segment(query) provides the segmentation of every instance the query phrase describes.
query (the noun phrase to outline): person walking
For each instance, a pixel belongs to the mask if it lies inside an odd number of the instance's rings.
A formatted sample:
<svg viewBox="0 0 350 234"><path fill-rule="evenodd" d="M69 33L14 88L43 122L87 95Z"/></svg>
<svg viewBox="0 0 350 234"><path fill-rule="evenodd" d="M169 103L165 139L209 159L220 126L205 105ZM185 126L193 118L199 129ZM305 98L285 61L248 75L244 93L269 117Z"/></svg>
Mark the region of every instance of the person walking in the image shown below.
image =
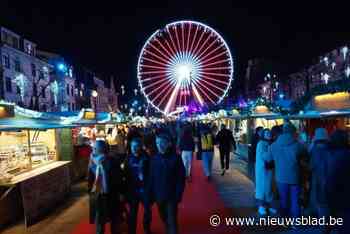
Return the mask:
<svg viewBox="0 0 350 234"><path fill-rule="evenodd" d="M142 203L144 208L143 226L145 234L151 234L151 217L152 219L151 204L150 197L148 188L149 170L149 157L143 152L142 147L142 142L140 138L133 138L130 143L131 153L128 158L127 173L127 198L130 210L129 215L129 234L136 234L137 219L139 204Z"/></svg>
<svg viewBox="0 0 350 234"><path fill-rule="evenodd" d="M248 174L254 183L255 181L255 169L256 153L257 145L260 140L262 136L263 127L260 126L256 128L255 129L254 133L251 139L251 145L249 149L248 158Z"/></svg>
<svg viewBox="0 0 350 234"><path fill-rule="evenodd" d="M181 153L181 155L186 172L186 177L188 182L191 182L192 178L191 177L191 171L192 159L195 146L193 135L193 133L191 125L187 124L183 127L180 137L179 142L179 146Z"/></svg>
<svg viewBox="0 0 350 234"><path fill-rule="evenodd" d="M96 234L105 234L105 224L110 221L111 224L111 233L114 234L120 233L120 200L120 194L119 167L115 165L113 159L107 156L107 151L108 147L105 141L97 140L95 143L94 150L90 158L88 174L88 188L90 204L90 223L96 224Z"/></svg>
<svg viewBox="0 0 350 234"><path fill-rule="evenodd" d="M327 158L326 179L326 198L328 199L329 209L329 214L333 217L341 217L343 221L343 225L335 227L338 229L338 233L342 234L349 233L350 227L350 188L348 185L348 181L350 177L350 149L348 141L349 137L348 132L341 130L336 130L330 137L330 154Z"/></svg>
<svg viewBox="0 0 350 234"><path fill-rule="evenodd" d="M259 141L257 145L256 156L255 173L256 177L256 184L255 196L257 200L258 204L258 211L259 215L276 214L277 212L275 209L271 207L271 203L273 199L272 185L273 175L272 167L269 166L269 164L272 160L269 153L269 149L271 142L271 133L269 129L264 129L262 133L262 137L260 141Z"/></svg>
<svg viewBox="0 0 350 234"><path fill-rule="evenodd" d="M212 166L214 151L214 136L211 131L209 127L210 126L205 125L201 128L200 133L200 145L201 157L203 165L204 173L207 178L208 182L209 181L211 180L212 170Z"/></svg>
<svg viewBox="0 0 350 234"><path fill-rule="evenodd" d="M156 137L156 145L158 150L158 154L151 158L149 184L150 193L152 200L156 202L160 216L165 226L166 234L178 234L178 205L181 201L185 187L185 169L180 157L178 157L172 148L170 136L164 133L159 133Z"/></svg>
<svg viewBox="0 0 350 234"><path fill-rule="evenodd" d="M271 145L270 156L274 162L275 168L275 172L277 187L279 193L280 203L280 211L282 216L285 217L289 216L296 217L300 216L300 210L299 198L301 189L300 184L300 170L301 164L305 157L307 157L307 150L302 144L297 141L296 136L296 128L292 124L288 123L283 126L283 134L279 136L277 140Z"/></svg>
<svg viewBox="0 0 350 234"><path fill-rule="evenodd" d="M231 131L227 129L226 128L225 124L221 124L221 129L218 133L216 137L217 142L219 146L220 158L221 165L222 171L221 175L224 176L226 170L229 170L230 158L230 153L233 147L234 152L236 150L236 146L235 141L233 137L232 131Z"/></svg>

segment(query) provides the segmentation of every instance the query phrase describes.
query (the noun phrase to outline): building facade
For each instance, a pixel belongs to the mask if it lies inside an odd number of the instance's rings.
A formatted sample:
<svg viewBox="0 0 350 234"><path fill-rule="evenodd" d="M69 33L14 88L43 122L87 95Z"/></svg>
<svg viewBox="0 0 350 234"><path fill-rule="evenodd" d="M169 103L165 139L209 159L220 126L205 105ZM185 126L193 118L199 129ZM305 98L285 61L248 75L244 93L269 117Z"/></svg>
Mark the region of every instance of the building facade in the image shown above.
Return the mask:
<svg viewBox="0 0 350 234"><path fill-rule="evenodd" d="M90 100L91 106L95 111L100 112L113 112L118 111L118 96L115 87L114 83L114 79L112 76L110 79L110 83L109 87L107 86L103 80L97 77L94 77L94 89L91 91L96 95L92 94Z"/></svg>
<svg viewBox="0 0 350 234"><path fill-rule="evenodd" d="M36 44L7 29L3 27L0 27L1 35L0 52L2 63L1 85L0 86L1 91L0 93L3 100L14 103L24 107L41 111L45 111L50 110L52 101L52 93L50 89L50 77L51 65L45 61L38 58L36 53L37 53Z"/></svg>
<svg viewBox="0 0 350 234"><path fill-rule="evenodd" d="M57 54L45 51L38 51L37 53L40 58L50 64L52 68L51 79L51 86L54 97L52 104L52 108L54 108L54 111L73 111L77 110L76 98L77 94L76 85L76 80L74 72L73 66L68 63L63 57Z"/></svg>
<svg viewBox="0 0 350 234"><path fill-rule="evenodd" d="M315 63L308 67L298 72L289 75L288 80L289 90L291 98L295 100L303 96L307 92L316 87L322 84L327 84L331 82L343 79L348 79L350 76L350 62L349 49L346 45L342 47L338 48L331 51L330 52L318 57Z"/></svg>

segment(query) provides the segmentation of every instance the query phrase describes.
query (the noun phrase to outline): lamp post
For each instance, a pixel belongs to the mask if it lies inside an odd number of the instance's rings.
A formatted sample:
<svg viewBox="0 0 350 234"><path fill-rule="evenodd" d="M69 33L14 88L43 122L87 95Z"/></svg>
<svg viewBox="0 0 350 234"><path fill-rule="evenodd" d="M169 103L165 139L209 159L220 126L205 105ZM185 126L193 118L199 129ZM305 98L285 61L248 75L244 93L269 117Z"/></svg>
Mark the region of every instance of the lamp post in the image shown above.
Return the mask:
<svg viewBox="0 0 350 234"><path fill-rule="evenodd" d="M97 102L98 92L96 90L92 90L92 95L94 103L94 107L95 117L97 120Z"/></svg>

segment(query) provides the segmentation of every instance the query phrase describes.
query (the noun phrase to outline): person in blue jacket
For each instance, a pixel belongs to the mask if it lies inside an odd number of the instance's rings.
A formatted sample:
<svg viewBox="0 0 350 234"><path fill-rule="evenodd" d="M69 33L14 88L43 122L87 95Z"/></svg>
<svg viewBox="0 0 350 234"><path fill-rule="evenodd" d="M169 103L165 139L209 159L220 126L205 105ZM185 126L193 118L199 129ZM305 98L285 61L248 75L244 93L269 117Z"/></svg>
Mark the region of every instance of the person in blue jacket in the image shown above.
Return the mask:
<svg viewBox="0 0 350 234"><path fill-rule="evenodd" d="M151 204L148 187L149 167L149 157L142 149L142 140L138 137L130 139L130 147L131 153L128 158L127 163L127 198L130 210L129 217L129 234L136 234L137 220L137 216L138 212L139 204L142 203L144 208L144 219L143 217L144 233L147 234L151 234L151 217L152 219Z"/></svg>
<svg viewBox="0 0 350 234"><path fill-rule="evenodd" d="M178 234L178 204L181 202L183 193L185 188L185 169L181 159L172 149L173 147L169 134L161 133L156 136L156 145L159 152L151 159L150 170L149 185L151 197L157 204L160 216L165 225L167 234Z"/></svg>

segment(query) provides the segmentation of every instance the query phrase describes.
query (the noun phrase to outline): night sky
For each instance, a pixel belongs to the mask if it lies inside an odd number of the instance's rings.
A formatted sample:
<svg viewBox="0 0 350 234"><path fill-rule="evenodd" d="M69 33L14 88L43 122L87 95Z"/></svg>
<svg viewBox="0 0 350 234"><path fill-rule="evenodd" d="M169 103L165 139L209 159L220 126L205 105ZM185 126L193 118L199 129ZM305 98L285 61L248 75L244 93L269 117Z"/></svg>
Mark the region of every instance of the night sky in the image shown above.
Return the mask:
<svg viewBox="0 0 350 234"><path fill-rule="evenodd" d="M311 63L312 59L339 46L347 44L350 38L348 8L342 4L328 1L324 5L319 1L313 5L306 5L306 1L289 5L284 1L268 4L264 1L256 1L248 5L236 5L231 0L221 1L181 1L177 0L169 1L110 1L115 4L95 0L93 4L85 1L7 1L2 0L0 11L0 24L37 43L40 49L56 52L62 55L70 61L78 63L104 76L114 75L119 80L119 84L123 83L131 86L136 84L136 67L139 53L146 39L157 29L173 21L187 19L199 21L207 24L215 29L222 35L229 45L234 56L235 64L235 75L238 81L244 74L248 58L262 57L275 60L287 66L289 72L293 72Z"/></svg>

